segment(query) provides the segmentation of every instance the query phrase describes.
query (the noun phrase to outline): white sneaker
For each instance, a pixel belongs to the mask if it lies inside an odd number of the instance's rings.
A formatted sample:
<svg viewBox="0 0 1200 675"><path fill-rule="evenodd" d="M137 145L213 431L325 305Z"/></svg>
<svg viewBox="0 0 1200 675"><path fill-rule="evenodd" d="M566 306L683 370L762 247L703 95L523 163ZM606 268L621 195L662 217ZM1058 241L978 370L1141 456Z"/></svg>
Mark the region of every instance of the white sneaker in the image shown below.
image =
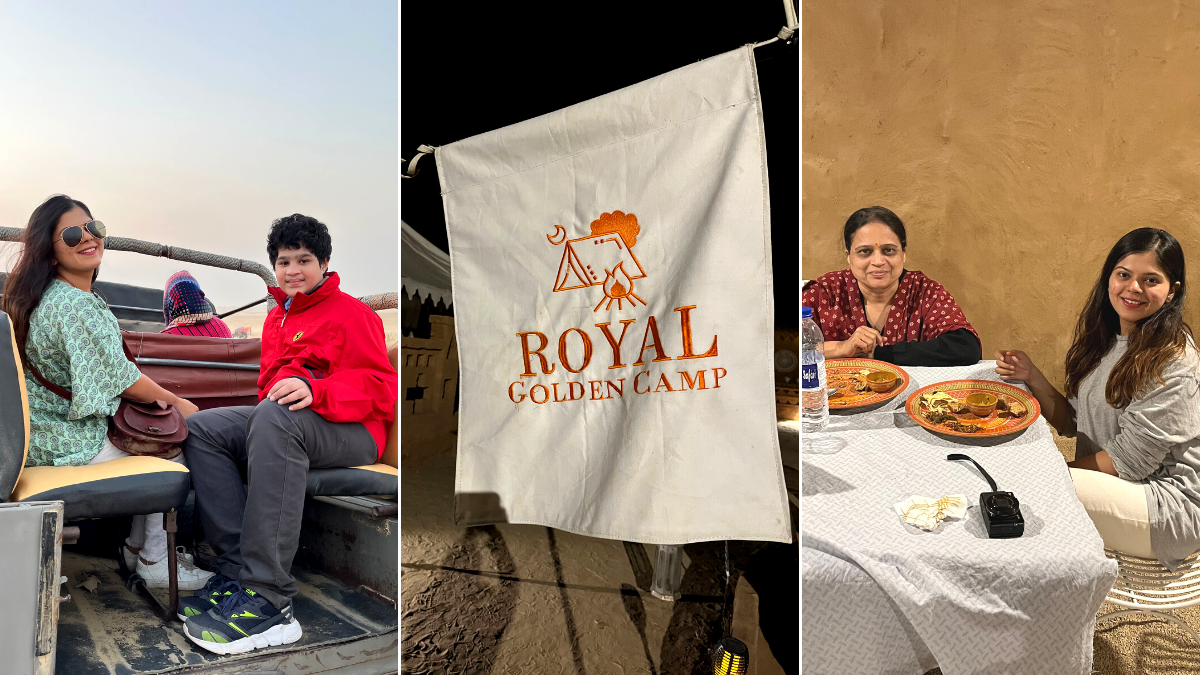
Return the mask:
<svg viewBox="0 0 1200 675"><path fill-rule="evenodd" d="M177 546L176 549L178 561L194 567L194 559L192 554L187 554L185 546Z"/></svg>
<svg viewBox="0 0 1200 675"><path fill-rule="evenodd" d="M120 553L123 558L127 570L131 572L135 571L139 560L138 554L131 552L125 544L121 544L120 549Z"/></svg>
<svg viewBox="0 0 1200 675"><path fill-rule="evenodd" d="M178 563L178 590L194 591L203 588L207 581L215 573L199 569L181 558ZM169 588L169 572L166 559L157 563L147 565L139 559L136 566L136 571L142 578L148 588Z"/></svg>
<svg viewBox="0 0 1200 675"><path fill-rule="evenodd" d="M139 555L130 551L126 545L122 544L120 548L127 570L135 571L139 560ZM176 549L178 561L183 564L194 566L194 559L192 555L187 553L185 547L177 545Z"/></svg>

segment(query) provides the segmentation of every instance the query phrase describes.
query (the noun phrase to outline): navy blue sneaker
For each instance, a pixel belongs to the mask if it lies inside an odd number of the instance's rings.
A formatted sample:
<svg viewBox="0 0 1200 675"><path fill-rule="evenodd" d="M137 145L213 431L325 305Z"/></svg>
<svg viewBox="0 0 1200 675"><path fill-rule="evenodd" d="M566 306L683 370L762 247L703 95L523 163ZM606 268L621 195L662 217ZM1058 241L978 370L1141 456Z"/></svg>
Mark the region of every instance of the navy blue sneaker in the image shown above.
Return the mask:
<svg viewBox="0 0 1200 675"><path fill-rule="evenodd" d="M220 654L245 653L255 649L294 643L302 637L302 628L294 617L291 601L282 609L275 608L273 604L251 590L244 589L223 599L219 606L204 613L186 619L183 632L191 641L208 650Z"/></svg>
<svg viewBox="0 0 1200 675"><path fill-rule="evenodd" d="M180 597L177 611L177 615L180 621L185 621L188 617L202 614L217 607L223 599L236 593L241 590L240 584L236 581L217 573L210 578L203 588L189 597Z"/></svg>

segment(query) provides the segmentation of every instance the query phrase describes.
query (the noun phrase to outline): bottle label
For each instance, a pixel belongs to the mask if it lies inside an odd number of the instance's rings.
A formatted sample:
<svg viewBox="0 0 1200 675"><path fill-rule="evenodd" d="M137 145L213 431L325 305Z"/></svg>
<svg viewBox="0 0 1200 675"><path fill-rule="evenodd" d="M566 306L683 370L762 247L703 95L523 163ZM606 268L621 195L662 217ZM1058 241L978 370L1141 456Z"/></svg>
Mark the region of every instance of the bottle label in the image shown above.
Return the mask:
<svg viewBox="0 0 1200 675"><path fill-rule="evenodd" d="M820 385L819 381L818 364L803 364L801 368L801 389L818 389Z"/></svg>

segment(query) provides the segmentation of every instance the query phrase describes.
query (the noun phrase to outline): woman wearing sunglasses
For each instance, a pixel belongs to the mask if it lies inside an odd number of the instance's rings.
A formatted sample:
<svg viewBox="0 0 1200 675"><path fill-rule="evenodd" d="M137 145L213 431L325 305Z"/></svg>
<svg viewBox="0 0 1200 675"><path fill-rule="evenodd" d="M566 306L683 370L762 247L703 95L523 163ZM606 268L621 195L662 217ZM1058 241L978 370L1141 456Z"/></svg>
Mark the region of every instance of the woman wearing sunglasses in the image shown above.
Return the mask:
<svg viewBox="0 0 1200 675"><path fill-rule="evenodd" d="M29 453L26 465L80 466L128 456L107 440L108 418L116 412L121 398L142 402L162 400L175 405L186 418L198 407L155 384L125 357L118 323L103 298L92 289L103 257L105 229L83 203L59 194L48 199L33 212L22 238L23 250L4 287L3 310L9 315L25 371L30 413ZM167 541L162 514L135 517L132 531L121 552L131 569L135 568L149 587L167 587ZM203 586L212 573L197 569L181 556L178 575L179 589L195 590ZM52 384L71 391L70 401L48 390L31 373L31 367ZM183 462L182 454L172 461Z"/></svg>

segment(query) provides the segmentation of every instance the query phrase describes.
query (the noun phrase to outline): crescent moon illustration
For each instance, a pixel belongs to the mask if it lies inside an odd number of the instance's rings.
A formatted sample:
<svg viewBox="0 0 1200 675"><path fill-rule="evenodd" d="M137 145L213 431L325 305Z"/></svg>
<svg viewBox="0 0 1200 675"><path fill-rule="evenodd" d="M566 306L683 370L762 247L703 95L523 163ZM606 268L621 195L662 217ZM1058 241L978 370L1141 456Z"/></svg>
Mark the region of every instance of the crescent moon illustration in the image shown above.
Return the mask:
<svg viewBox="0 0 1200 675"><path fill-rule="evenodd" d="M565 229L562 225L555 225L555 233L552 235L549 234L545 236L551 244L556 245L563 243L567 237Z"/></svg>

